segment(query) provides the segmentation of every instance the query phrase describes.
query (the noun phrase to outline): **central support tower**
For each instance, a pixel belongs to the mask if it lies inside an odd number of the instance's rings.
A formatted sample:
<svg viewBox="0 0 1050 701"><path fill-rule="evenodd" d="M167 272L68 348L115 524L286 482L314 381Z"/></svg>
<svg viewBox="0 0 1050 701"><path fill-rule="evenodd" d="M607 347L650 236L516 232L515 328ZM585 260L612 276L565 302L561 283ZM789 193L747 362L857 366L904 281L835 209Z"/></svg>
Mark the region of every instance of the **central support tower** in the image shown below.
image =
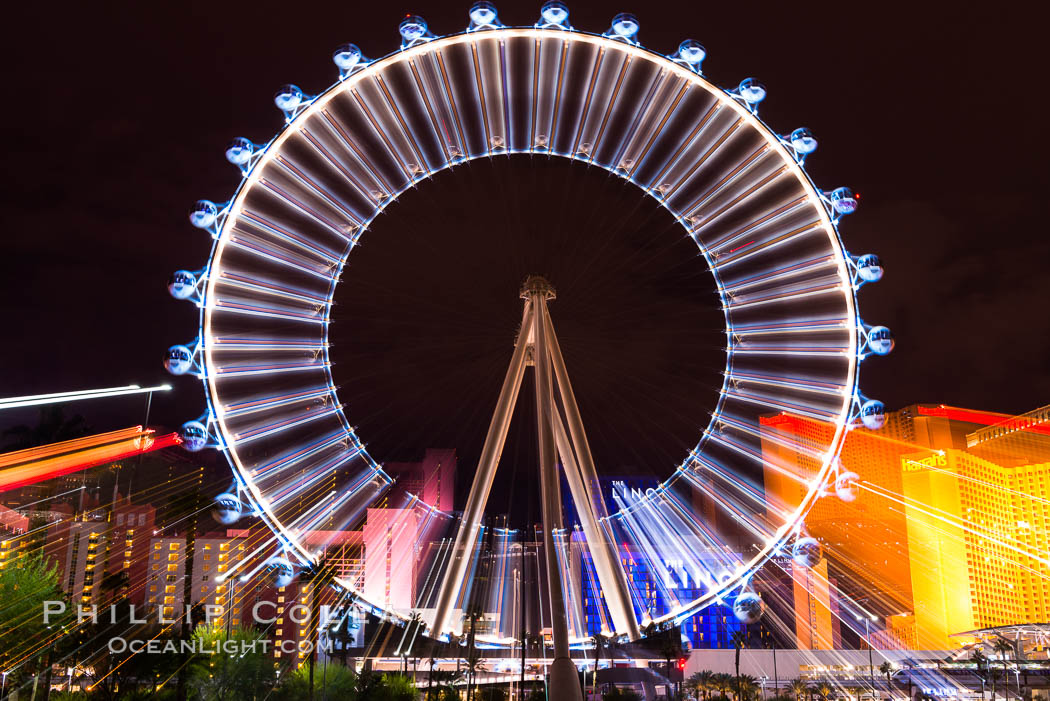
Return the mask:
<svg viewBox="0 0 1050 701"><path fill-rule="evenodd" d="M461 594L470 557L479 536L482 519L527 364L534 367L538 448L543 526L543 542L552 621L554 656L550 671L552 692L565 699L580 699L576 669L570 657L563 573L558 563L555 534L563 529L558 462L564 471L594 565L616 631L607 631L633 639L640 637L629 594L626 576L618 556L593 459L546 303L555 298L555 290L545 278L531 275L520 290L524 305L521 328L486 437L468 500L459 526L451 562L441 586L431 630L436 637L449 631L447 619Z"/></svg>

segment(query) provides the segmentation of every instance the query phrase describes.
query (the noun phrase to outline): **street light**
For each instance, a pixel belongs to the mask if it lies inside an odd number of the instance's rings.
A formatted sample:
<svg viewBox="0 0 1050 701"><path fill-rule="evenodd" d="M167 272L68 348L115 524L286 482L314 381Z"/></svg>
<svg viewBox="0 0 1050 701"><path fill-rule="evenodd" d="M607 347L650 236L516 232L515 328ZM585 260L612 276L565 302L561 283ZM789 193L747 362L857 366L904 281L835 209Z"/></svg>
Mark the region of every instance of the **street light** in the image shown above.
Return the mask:
<svg viewBox="0 0 1050 701"><path fill-rule="evenodd" d="M875 688L873 668L872 646L870 640L870 622L875 621L876 617L873 613L867 616L855 615L858 622L863 620L865 625L865 641L868 647L869 657L869 677L872 693L873 700L877 693Z"/></svg>

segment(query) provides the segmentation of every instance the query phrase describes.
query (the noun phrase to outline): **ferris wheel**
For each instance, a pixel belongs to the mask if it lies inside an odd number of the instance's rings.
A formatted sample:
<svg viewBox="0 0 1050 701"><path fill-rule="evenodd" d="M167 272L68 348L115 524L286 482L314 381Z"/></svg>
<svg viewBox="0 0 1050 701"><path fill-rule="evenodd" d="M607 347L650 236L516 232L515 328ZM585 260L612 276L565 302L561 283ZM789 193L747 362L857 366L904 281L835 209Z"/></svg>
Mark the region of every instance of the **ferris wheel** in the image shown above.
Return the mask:
<svg viewBox="0 0 1050 701"><path fill-rule="evenodd" d="M725 370L716 405L696 443L669 479L652 490L617 492L608 511L602 498L585 537L561 527L554 542L564 568L571 546L592 550L584 566L601 566L597 539L626 545L667 586L662 610L645 609L611 557L590 582L620 577L619 595L608 594L601 616L606 633L634 638L643 625L679 622L714 602L730 602L742 622L761 616L763 603L750 584L755 573L773 557L791 557L802 566L820 561L821 545L805 533L805 517L815 500L831 493L850 500L857 476L844 471L837 460L845 435L852 426L882 427L884 406L860 394L857 368L865 357L890 353L894 340L888 328L864 324L857 310L857 290L883 275L877 256L848 254L839 236L839 221L858 207L850 189L820 190L803 169L818 143L805 127L780 135L757 116L767 90L751 77L726 90L704 77L704 46L687 39L669 56L641 46L635 17L620 13L602 35L576 30L563 3L545 2L535 26L505 27L490 2L473 5L465 32L437 37L418 16L400 22L401 47L383 58L369 59L352 43L333 52L338 80L316 96L287 84L274 96L285 126L266 143L236 138L224 155L243 177L232 198L223 204L201 199L189 214L191 223L215 239L205 268L175 272L168 290L200 307L198 337L168 350L164 365L175 375L195 375L204 382L207 411L181 428L186 448L223 450L232 467L235 485L216 500L216 516L226 524L251 514L270 528L268 569L283 584L317 561L320 550L305 534L353 529L393 482L353 426L355 409L340 402L331 371L329 325L334 293L351 254L376 217L410 187L474 159L543 154L594 165L629 182L668 211L698 246L725 319ZM444 599L427 622L430 634L441 638L457 627L448 612L470 592L470 568L456 566L478 539L462 535L456 552L432 565ZM820 424L819 440L801 442L765 430L761 418L784 413ZM755 475L771 470L797 482L802 497L793 504L770 503ZM693 493L700 493L731 521L745 544L731 547L694 507ZM389 607L346 577L337 581L359 606L390 619L408 620L409 611ZM412 504L429 522L445 522L447 538L481 522L476 512L466 526L418 498ZM769 442L801 451L812 465L801 474L770 457ZM568 612L570 643L589 638L578 612ZM486 644L510 645L516 633L497 623Z"/></svg>

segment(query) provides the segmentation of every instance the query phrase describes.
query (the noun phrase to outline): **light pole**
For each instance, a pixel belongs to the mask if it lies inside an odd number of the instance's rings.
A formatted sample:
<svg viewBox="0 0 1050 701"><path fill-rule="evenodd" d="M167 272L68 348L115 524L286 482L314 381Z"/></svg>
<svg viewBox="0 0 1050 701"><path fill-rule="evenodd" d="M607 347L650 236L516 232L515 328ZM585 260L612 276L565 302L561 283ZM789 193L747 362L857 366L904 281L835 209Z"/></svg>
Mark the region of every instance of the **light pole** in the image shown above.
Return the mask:
<svg viewBox="0 0 1050 701"><path fill-rule="evenodd" d="M769 643L768 647L770 647L772 651L773 673L773 680L774 684L773 697L777 697L779 694L779 682L777 670L776 655L776 639L771 636L768 639Z"/></svg>
<svg viewBox="0 0 1050 701"><path fill-rule="evenodd" d="M856 615L858 621L863 620L865 625L865 642L868 648L869 664L869 679L871 687L872 699L876 697L876 691L874 681L874 675L872 646L870 640L870 622L876 620L874 613L867 616Z"/></svg>
<svg viewBox="0 0 1050 701"><path fill-rule="evenodd" d="M10 672L4 670L1 674L2 674L2 682L0 682L0 699L2 699L6 688L6 678Z"/></svg>

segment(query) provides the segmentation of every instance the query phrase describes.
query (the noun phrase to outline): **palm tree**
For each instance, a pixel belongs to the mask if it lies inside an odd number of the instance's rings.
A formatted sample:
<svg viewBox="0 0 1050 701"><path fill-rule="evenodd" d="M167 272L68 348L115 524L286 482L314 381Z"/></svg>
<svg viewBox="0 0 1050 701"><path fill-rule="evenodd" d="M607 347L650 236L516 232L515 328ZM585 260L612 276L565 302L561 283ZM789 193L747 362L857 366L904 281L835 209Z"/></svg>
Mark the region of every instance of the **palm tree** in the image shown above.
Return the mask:
<svg viewBox="0 0 1050 701"><path fill-rule="evenodd" d="M422 625L422 615L417 611L411 611L406 626L405 639L408 645L408 650L402 650L403 655L406 651L412 660L413 682L416 683L416 673L417 663L420 656L416 644L420 634Z"/></svg>
<svg viewBox="0 0 1050 701"><path fill-rule="evenodd" d="M750 699L754 697L759 687L756 678L750 675L737 675L737 686L740 701L744 701L746 699Z"/></svg>
<svg viewBox="0 0 1050 701"><path fill-rule="evenodd" d="M866 691L870 691L870 687L866 686L850 686L843 689L847 698L850 699L857 699L859 700Z"/></svg>
<svg viewBox="0 0 1050 701"><path fill-rule="evenodd" d="M713 685L715 690L717 690L722 697L728 697L728 694L732 691L734 684L734 680L733 676L726 673L719 673L714 676Z"/></svg>
<svg viewBox="0 0 1050 701"><path fill-rule="evenodd" d="M468 637L468 647L467 660L468 670L467 701L472 701L473 697L473 686L475 679L476 669L480 660L475 654L474 646L475 642L476 626L476 622L481 618L483 614L479 606L475 603L470 605L467 610L466 614L470 622L470 631Z"/></svg>
<svg viewBox="0 0 1050 701"><path fill-rule="evenodd" d="M461 677L461 673L453 670L438 670L432 671L432 681L437 682L437 695L439 699L452 698L458 698L454 688L454 683Z"/></svg>
<svg viewBox="0 0 1050 701"><path fill-rule="evenodd" d="M605 640L604 636L600 633L596 633L591 639L593 645L595 650L595 661L594 672L592 678L592 686L594 693L597 693L597 674L599 665L599 661L601 657L601 651L604 646Z"/></svg>
<svg viewBox="0 0 1050 701"><path fill-rule="evenodd" d="M1008 695L1008 673L1007 668L1008 656L1014 653L1014 646L1006 638L998 637L993 644L993 650L1001 655L1005 688L1004 695ZM1018 695L1020 698L1020 689L1018 689Z"/></svg>
<svg viewBox="0 0 1050 701"><path fill-rule="evenodd" d="M336 608L330 616L327 637L330 642L338 645L337 652L342 666L348 667L348 651L354 637L351 631L350 609L343 605Z"/></svg>
<svg viewBox="0 0 1050 701"><path fill-rule="evenodd" d="M892 679L893 665L887 661L885 661L878 666L879 672L886 676L888 694L892 695Z"/></svg>
<svg viewBox="0 0 1050 701"><path fill-rule="evenodd" d="M474 694L477 690L476 686L472 687L476 682L476 677L478 672L481 668L481 664L483 659L477 650L471 650L466 660L468 676L468 686L469 692L468 701L473 701Z"/></svg>
<svg viewBox="0 0 1050 701"><path fill-rule="evenodd" d="M714 673L709 670L703 670L693 674L686 682L687 687L697 694L701 694L704 701L706 701L709 693L713 687Z"/></svg>
<svg viewBox="0 0 1050 701"><path fill-rule="evenodd" d="M327 587L334 582L334 574L330 565L322 558L319 562L302 570L299 576L300 586L305 586L307 594L307 608L309 612L309 629L310 635L314 642L318 642L316 635L319 624L319 611L316 605L318 591ZM308 658L309 697L310 701L314 700L314 676L318 645L314 644Z"/></svg>
<svg viewBox="0 0 1050 701"><path fill-rule="evenodd" d="M434 667L435 663L434 650L434 644L432 641L430 648L428 680L428 684L425 696L426 701L430 701L433 686L434 676Z"/></svg>
<svg viewBox="0 0 1050 701"><path fill-rule="evenodd" d="M996 697L996 688L997 682L999 678L1000 672L995 668L989 667L988 672L988 676L991 682L992 697L992 701L995 701Z"/></svg>
<svg viewBox="0 0 1050 701"><path fill-rule="evenodd" d="M459 649L461 645L462 635L458 635L450 632L448 638L448 642L455 652L456 660L456 674L460 674L460 666L461 658Z"/></svg>
<svg viewBox="0 0 1050 701"><path fill-rule="evenodd" d="M916 660L910 657L906 657L899 661L898 665L905 674L908 687L908 699L913 699L913 685L914 685L912 673L916 664Z"/></svg>
<svg viewBox="0 0 1050 701"><path fill-rule="evenodd" d="M777 671L776 650L776 639L771 635L764 640L763 645L766 649L770 649L772 652L773 674L774 680L774 688L773 697L779 697L779 680Z"/></svg>
<svg viewBox="0 0 1050 701"><path fill-rule="evenodd" d="M817 686L816 691L824 701L828 701L833 692L833 689L829 683L825 681L826 682L822 682Z"/></svg>
<svg viewBox="0 0 1050 701"><path fill-rule="evenodd" d="M981 649L975 649L971 655L971 660L975 662L977 669L977 677L981 680L982 690L982 700L984 696L985 677L984 669L987 662L987 659ZM994 689L993 691L993 700L994 698Z"/></svg>
<svg viewBox="0 0 1050 701"><path fill-rule="evenodd" d="M746 645L746 639L744 634L739 631L734 631L731 636L735 649L735 675L738 682L737 687L737 697L738 701L742 701L742 696L739 683L740 677L740 659L741 651Z"/></svg>
<svg viewBox="0 0 1050 701"><path fill-rule="evenodd" d="M809 692L809 688L806 682L801 679L795 679L790 683L789 688L794 695L797 701L801 701Z"/></svg>

